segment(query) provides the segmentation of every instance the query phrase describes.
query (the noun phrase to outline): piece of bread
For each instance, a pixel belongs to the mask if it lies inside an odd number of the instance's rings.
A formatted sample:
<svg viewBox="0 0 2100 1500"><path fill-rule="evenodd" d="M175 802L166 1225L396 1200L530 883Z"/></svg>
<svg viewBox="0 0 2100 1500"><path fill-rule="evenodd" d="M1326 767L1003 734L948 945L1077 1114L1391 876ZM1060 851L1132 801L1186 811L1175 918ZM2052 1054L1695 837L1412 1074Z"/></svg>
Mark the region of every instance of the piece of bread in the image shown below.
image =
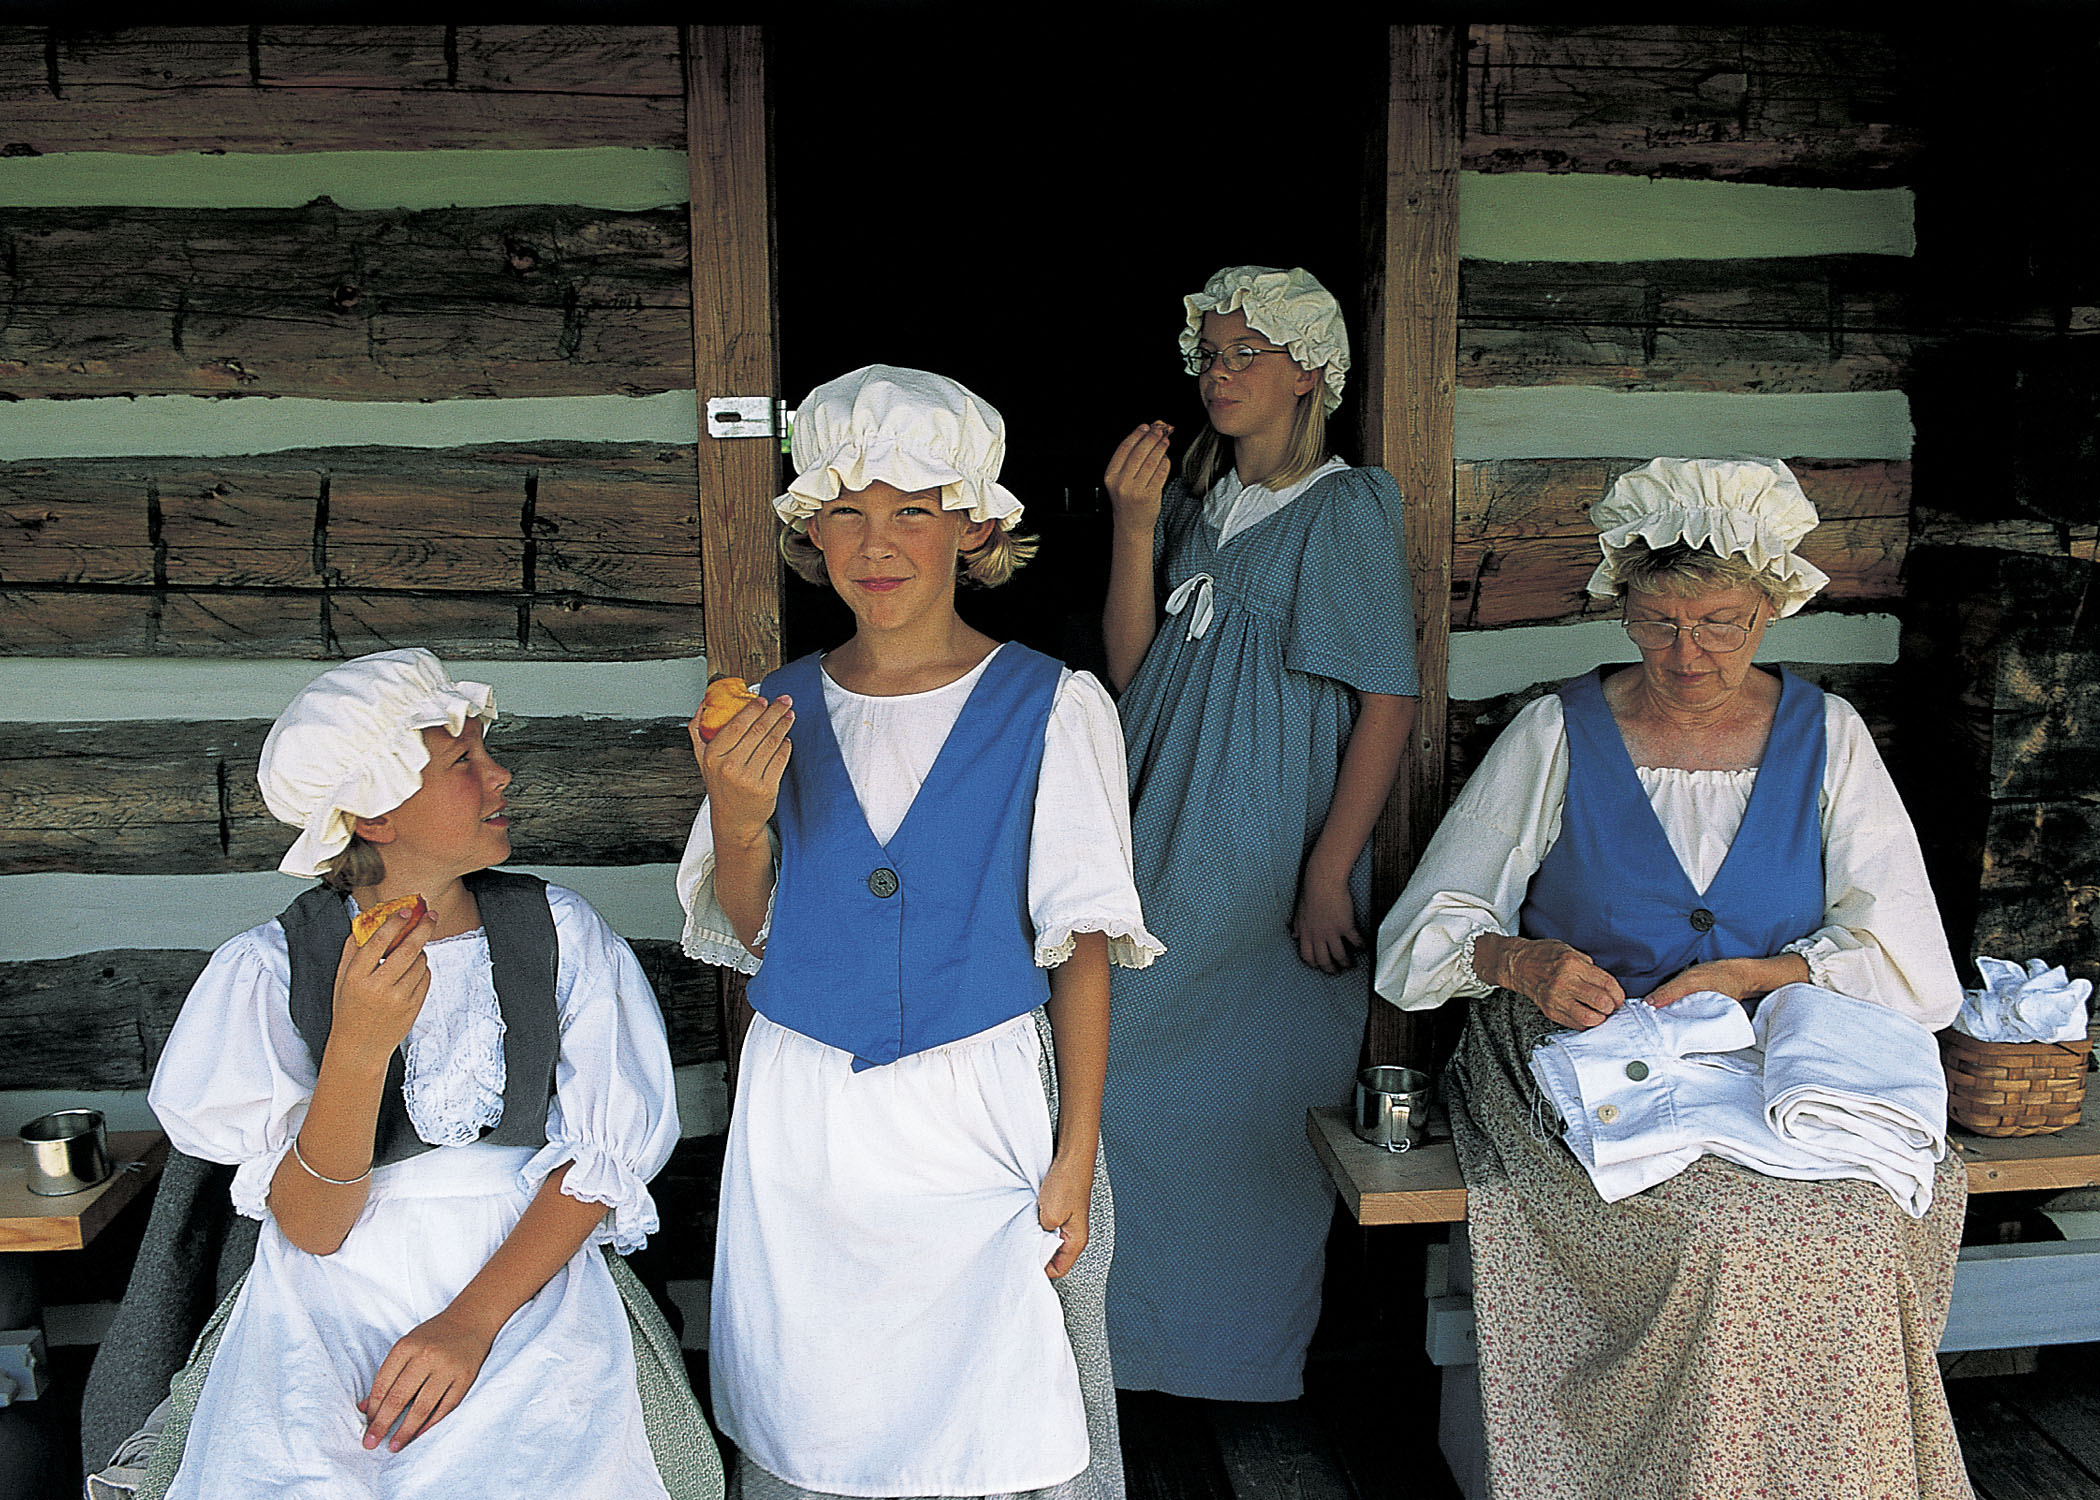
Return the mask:
<svg viewBox="0 0 2100 1500"><path fill-rule="evenodd" d="M709 683L700 709L698 731L703 742L709 741L740 711L744 704L758 697L741 678L724 675L714 679Z"/></svg>
<svg viewBox="0 0 2100 1500"><path fill-rule="evenodd" d="M352 920L352 936L359 946L364 945L378 928L396 913L407 912L411 919L399 940L387 950L389 954L427 914L427 906L422 896L417 894L395 898L368 909L361 909Z"/></svg>

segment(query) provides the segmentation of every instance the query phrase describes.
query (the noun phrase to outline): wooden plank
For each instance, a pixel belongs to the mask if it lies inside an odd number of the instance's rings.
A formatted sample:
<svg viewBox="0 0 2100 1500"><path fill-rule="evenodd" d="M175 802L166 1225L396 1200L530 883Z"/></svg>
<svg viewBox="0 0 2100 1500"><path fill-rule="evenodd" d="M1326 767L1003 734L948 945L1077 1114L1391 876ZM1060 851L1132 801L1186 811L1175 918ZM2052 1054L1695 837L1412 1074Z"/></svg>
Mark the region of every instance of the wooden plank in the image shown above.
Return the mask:
<svg viewBox="0 0 2100 1500"><path fill-rule="evenodd" d="M2074 1240L2034 1243L1967 1245L1957 1262L1948 1324L1939 1347L1942 1352L2034 1346L2100 1340L2100 1247L2100 1241Z"/></svg>
<svg viewBox="0 0 2100 1500"><path fill-rule="evenodd" d="M2100 1500L2100 1482L2046 1440L2021 1411L2019 1396L2011 1380L1951 1381L1947 1386L1948 1404L1956 1424L1964 1464L1980 1500ZM2020 1386L2028 1385L2036 1377L2016 1377Z"/></svg>
<svg viewBox="0 0 2100 1500"><path fill-rule="evenodd" d="M270 724L254 720L125 722L13 726L0 757L0 874L58 871L117 874L238 872L272 868L289 835L268 813L256 785L256 765ZM675 862L702 794L683 717L630 721L553 717L503 718L490 733L490 750L516 775L510 793L516 857L538 864L625 864Z"/></svg>
<svg viewBox="0 0 2100 1500"><path fill-rule="evenodd" d="M1619 607L1613 601L1591 599L1583 590L1598 561L1596 530L1587 519L1588 507L1603 497L1615 476L1648 461L1646 459L1539 459L1468 462L1458 466L1451 588L1455 626L1477 628L1612 616ZM1832 584L1818 597L1822 602L1875 602L1901 597L1901 566L1907 550L1911 468L1908 461L1803 459L1791 465L1824 521L1801 543L1801 555L1831 574Z"/></svg>
<svg viewBox="0 0 2100 1500"><path fill-rule="evenodd" d="M1353 1216L1363 1225L1451 1223L1465 1219L1466 1195L1454 1148L1448 1140L1431 1142L1404 1153L1389 1152L1356 1139L1350 1128L1347 1111L1336 1107L1318 1107L1308 1111L1307 1137Z"/></svg>
<svg viewBox="0 0 2100 1500"><path fill-rule="evenodd" d="M1989 806L1972 951L2020 960L2038 956L2063 965L2076 977L2100 978L2100 934L2095 931L2094 913L2100 906L2100 804L2089 797L2051 801L1994 801Z"/></svg>
<svg viewBox="0 0 2100 1500"><path fill-rule="evenodd" d="M139 153L564 148L591 146L676 148L683 138L676 30L669 27L576 26L462 27L146 27L100 33L30 26L0 30L0 132L11 155L95 150Z"/></svg>
<svg viewBox="0 0 2100 1500"><path fill-rule="evenodd" d="M2079 1354L2079 1379L2044 1379L2022 1394L2020 1405L2027 1418L2048 1438L2090 1474L2100 1474L2100 1389L2096 1389L2088 1354Z"/></svg>
<svg viewBox="0 0 2100 1500"><path fill-rule="evenodd" d="M729 673L754 681L781 664L783 565L777 550L778 522L769 503L783 486L779 443L767 438L721 439L708 436L705 403L712 396L780 397L775 218L769 171L767 63L763 30L756 26L700 25L684 28L687 145L691 177L692 332L700 424L701 547L709 673ZM752 1018L741 975L725 969L721 977L732 1098L743 1036Z"/></svg>
<svg viewBox="0 0 2100 1500"><path fill-rule="evenodd" d="M1464 167L1473 171L1583 171L1827 186L1881 186L1911 170L1923 143L1916 122L1925 82L1892 33L1819 26L1567 26L1481 24L1468 29Z"/></svg>
<svg viewBox="0 0 2100 1500"><path fill-rule="evenodd" d="M1118 1390L1116 1398L1124 1448L1125 1478L1129 1500L1253 1500L1237 1494L1220 1456L1206 1403L1157 1391Z"/></svg>
<svg viewBox="0 0 2100 1500"><path fill-rule="evenodd" d="M146 1087L184 999L210 955L198 949L114 949L66 958L0 964L0 1089L75 1088L133 1089ZM647 939L632 942L665 1017L674 1062L683 1066L722 1059L718 982L714 969L685 958L676 942Z"/></svg>
<svg viewBox="0 0 2100 1500"><path fill-rule="evenodd" d="M1388 106L1369 218L1373 225L1362 354L1356 368L1363 415L1363 459L1392 471L1406 499L1406 538L1417 625L1420 686L1412 745L1373 838L1373 911L1382 911L1396 896L1445 808L1446 682L1451 615L1452 505L1458 299L1458 32L1451 26L1396 26L1389 29ZM1429 1029L1372 995L1368 1001L1365 1059L1428 1066Z"/></svg>
<svg viewBox="0 0 2100 1500"><path fill-rule="evenodd" d="M684 209L623 213L562 206L351 212L322 199L294 209L12 209L0 229L0 251L10 271L0 309L0 391L14 397L198 394L398 400L648 393L687 388L691 382L689 240Z"/></svg>
<svg viewBox="0 0 2100 1500"><path fill-rule="evenodd" d="M1206 1402L1220 1459L1226 1470L1235 1500L1356 1500L1333 1442L1304 1401L1286 1402Z"/></svg>
<svg viewBox="0 0 2100 1500"><path fill-rule="evenodd" d="M1717 391L1768 394L1889 390L1905 384L1918 320L1910 302L1911 262L1896 257L1838 256L1749 260L1542 264L1469 260L1462 266L1459 344L1460 379L1469 387L1576 384L1645 391Z"/></svg>
<svg viewBox="0 0 2100 1500"><path fill-rule="evenodd" d="M26 1159L14 1152L0 1158L0 1253L76 1250L83 1248L158 1175L167 1158L168 1140L160 1131L110 1131L108 1145L113 1174L93 1188L60 1197L44 1197L28 1192Z"/></svg>
<svg viewBox="0 0 2100 1500"><path fill-rule="evenodd" d="M220 460L139 458L0 463L0 653L120 655L176 651L229 656L330 656L410 643L475 656L617 659L687 655L700 649L699 525L693 448L684 445L548 443L446 450L383 448L316 449Z"/></svg>

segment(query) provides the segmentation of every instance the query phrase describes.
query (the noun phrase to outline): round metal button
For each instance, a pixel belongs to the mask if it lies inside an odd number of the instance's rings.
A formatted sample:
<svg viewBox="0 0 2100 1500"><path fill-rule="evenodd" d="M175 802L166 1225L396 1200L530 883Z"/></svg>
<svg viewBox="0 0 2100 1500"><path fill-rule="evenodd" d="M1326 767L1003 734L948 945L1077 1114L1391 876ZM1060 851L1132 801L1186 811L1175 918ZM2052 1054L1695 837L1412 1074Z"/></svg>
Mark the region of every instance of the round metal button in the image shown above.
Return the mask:
<svg viewBox="0 0 2100 1500"><path fill-rule="evenodd" d="M1598 1107L1596 1111L1596 1117L1602 1123L1608 1125L1615 1123L1620 1116L1620 1110L1616 1105L1605 1104Z"/></svg>
<svg viewBox="0 0 2100 1500"><path fill-rule="evenodd" d="M1710 910L1703 908L1698 908L1691 913L1689 918L1690 924L1697 932L1704 933L1709 931L1715 926L1716 918Z"/></svg>
<svg viewBox="0 0 2100 1500"><path fill-rule="evenodd" d="M870 873L866 881L868 889L878 898L887 898L893 896L899 888L899 879L894 871L886 867L879 867Z"/></svg>
<svg viewBox="0 0 2100 1500"><path fill-rule="evenodd" d="M1649 1075L1650 1070L1644 1062L1639 1060L1629 1061L1625 1068L1625 1075L1631 1080L1637 1082L1645 1080Z"/></svg>

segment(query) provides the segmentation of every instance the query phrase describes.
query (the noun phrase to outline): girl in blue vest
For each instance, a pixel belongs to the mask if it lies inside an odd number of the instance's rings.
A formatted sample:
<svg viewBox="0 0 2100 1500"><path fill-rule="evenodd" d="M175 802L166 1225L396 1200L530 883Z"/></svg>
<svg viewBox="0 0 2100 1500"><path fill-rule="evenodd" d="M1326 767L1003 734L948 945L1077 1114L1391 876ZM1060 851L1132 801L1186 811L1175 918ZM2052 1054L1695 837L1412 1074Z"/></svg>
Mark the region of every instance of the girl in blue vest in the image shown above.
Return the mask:
<svg viewBox="0 0 2100 1500"><path fill-rule="evenodd" d="M1266 1401L1295 1398L1319 1306L1333 1191L1303 1138L1306 1107L1347 1101L1370 995L1356 958L1367 929L1370 834L1395 778L1415 710L1414 619L1399 488L1383 469L1352 467L1329 454L1326 421L1340 402L1350 354L1339 306L1309 272L1240 266L1222 270L1186 302L1181 348L1209 421L1170 480L1167 424L1141 425L1119 447L1105 476L1115 524L1104 632L1129 747L1139 892L1171 954L1147 972L1119 976L1105 1130L1123 1232L1110 1289L1110 1333L1119 1384L1195 1397ZM1190 1156L1177 1130L1181 1080L1231 1070L1237 1106L1209 1124L1204 1152ZM1246 1267L1247 1274L1214 1279L1190 1272L1216 1262Z"/></svg>
<svg viewBox="0 0 2100 1500"><path fill-rule="evenodd" d="M233 1166L232 1207L263 1222L252 1268L174 1384L173 1410L142 1494L193 1497L521 1495L719 1497L720 1465L662 1322L625 1268L599 1250L633 1251L658 1224L647 1184L678 1140L670 1056L655 999L629 946L574 892L490 868L510 855L505 771L481 737L496 715L488 686L454 681L429 651L399 650L358 658L316 678L276 721L262 751L259 778L270 811L303 831L279 868L323 879L280 916L220 946L185 1001L148 1098L178 1151ZM355 912L412 893L424 898L426 918L395 913L360 947L350 936Z"/></svg>
<svg viewBox="0 0 2100 1500"><path fill-rule="evenodd" d="M1034 551L1013 533L1022 506L998 481L1005 429L996 410L952 380L877 364L818 387L800 406L793 431L796 479L777 501L789 563L837 590L856 618L851 640L774 672L734 720L696 750L707 789L679 875L688 953L755 975L722 1187L709 1342L714 1414L742 1452L736 1482L745 1497L976 1495L1119 1496L1123 1479L1101 1315L1111 1229L1098 1135L1112 963L1141 967L1158 955L1133 888L1122 745L1113 709L1099 684L1019 645L994 643L956 614L957 579L997 585Z"/></svg>

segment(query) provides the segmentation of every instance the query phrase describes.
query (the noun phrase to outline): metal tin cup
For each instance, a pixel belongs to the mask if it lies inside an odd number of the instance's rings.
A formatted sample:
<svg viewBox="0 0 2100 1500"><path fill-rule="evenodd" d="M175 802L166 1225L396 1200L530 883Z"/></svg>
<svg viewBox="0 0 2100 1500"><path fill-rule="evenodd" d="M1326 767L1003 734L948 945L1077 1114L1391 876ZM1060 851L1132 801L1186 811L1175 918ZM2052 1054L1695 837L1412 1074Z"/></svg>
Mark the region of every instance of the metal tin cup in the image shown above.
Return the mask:
<svg viewBox="0 0 2100 1500"><path fill-rule="evenodd" d="M1389 1151L1405 1152L1425 1140L1431 1079L1425 1072L1397 1066L1384 1065L1365 1068L1358 1073L1354 1096L1353 1131L1360 1139Z"/></svg>
<svg viewBox="0 0 2100 1500"><path fill-rule="evenodd" d="M111 1175L105 1119L98 1109L72 1109L45 1114L25 1124L19 1133L28 1157L27 1187L31 1193L43 1196L65 1196L94 1186Z"/></svg>

